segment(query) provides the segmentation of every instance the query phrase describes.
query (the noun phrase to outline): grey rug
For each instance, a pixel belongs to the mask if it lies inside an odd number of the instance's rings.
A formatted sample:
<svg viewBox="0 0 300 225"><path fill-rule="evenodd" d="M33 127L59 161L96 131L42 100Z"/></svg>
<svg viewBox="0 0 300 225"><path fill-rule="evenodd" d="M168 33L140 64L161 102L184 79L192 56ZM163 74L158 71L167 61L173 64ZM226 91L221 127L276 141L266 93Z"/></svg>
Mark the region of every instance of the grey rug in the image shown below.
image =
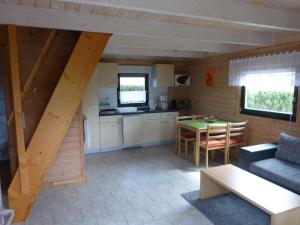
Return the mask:
<svg viewBox="0 0 300 225"><path fill-rule="evenodd" d="M271 220L270 216L263 211L251 204L234 194L230 193L206 199L203 200L199 199L199 191L193 191L182 195L187 201L193 205L207 217L210 221L216 225L271 225Z"/></svg>

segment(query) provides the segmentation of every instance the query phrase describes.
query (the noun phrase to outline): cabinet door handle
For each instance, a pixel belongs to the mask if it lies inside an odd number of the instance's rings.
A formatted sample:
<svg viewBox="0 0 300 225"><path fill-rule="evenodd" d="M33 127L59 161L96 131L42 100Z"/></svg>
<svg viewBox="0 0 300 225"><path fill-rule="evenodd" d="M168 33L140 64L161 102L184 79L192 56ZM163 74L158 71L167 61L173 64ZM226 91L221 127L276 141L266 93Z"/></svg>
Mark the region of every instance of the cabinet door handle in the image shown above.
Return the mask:
<svg viewBox="0 0 300 225"><path fill-rule="evenodd" d="M165 122L165 124L170 122L168 121L163 121L164 124Z"/></svg>
<svg viewBox="0 0 300 225"><path fill-rule="evenodd" d="M122 125L112 125L112 127L120 127Z"/></svg>

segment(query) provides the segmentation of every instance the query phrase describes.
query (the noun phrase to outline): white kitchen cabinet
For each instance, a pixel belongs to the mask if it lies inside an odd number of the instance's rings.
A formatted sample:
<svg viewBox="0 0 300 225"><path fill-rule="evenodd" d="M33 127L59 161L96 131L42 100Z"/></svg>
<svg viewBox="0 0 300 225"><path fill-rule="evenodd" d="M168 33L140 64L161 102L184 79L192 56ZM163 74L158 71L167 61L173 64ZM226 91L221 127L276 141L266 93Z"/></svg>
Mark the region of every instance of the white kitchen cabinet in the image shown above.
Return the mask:
<svg viewBox="0 0 300 225"><path fill-rule="evenodd" d="M118 65L115 63L99 63L96 68L95 74L96 73L98 77L98 87L107 87L105 88L113 87L117 87L118 85Z"/></svg>
<svg viewBox="0 0 300 225"><path fill-rule="evenodd" d="M100 136L101 152L117 150L122 149L123 144L122 129L122 117L120 116L107 116L103 117L100 117Z"/></svg>
<svg viewBox="0 0 300 225"><path fill-rule="evenodd" d="M178 116L178 112L170 112L166 113L163 113L162 116L162 142L167 142L174 141L176 137L176 116Z"/></svg>
<svg viewBox="0 0 300 225"><path fill-rule="evenodd" d="M86 87L82 100L82 112L86 119L85 134L85 152L88 153L92 153L99 152L100 150L100 146L99 119L98 95L97 91L98 87L97 81L98 83L98 78L96 74L94 73Z"/></svg>
<svg viewBox="0 0 300 225"><path fill-rule="evenodd" d="M91 153L100 151L100 142L99 118L98 113L99 115L98 107L96 108L89 107L91 108L87 109L84 115L87 117L87 123L85 132L86 140L86 152Z"/></svg>
<svg viewBox="0 0 300 225"><path fill-rule="evenodd" d="M159 144L161 141L161 113L150 113L148 114L143 114L142 129L142 133L143 145L152 145Z"/></svg>
<svg viewBox="0 0 300 225"><path fill-rule="evenodd" d="M152 66L151 82L153 87L171 87L175 86L175 84L174 77L175 79L174 72L174 65L172 64L156 64Z"/></svg>
<svg viewBox="0 0 300 225"><path fill-rule="evenodd" d="M142 144L142 117L140 114L136 114L134 115L124 115L123 118L123 144L124 148L128 148L132 147L141 146Z"/></svg>
<svg viewBox="0 0 300 225"><path fill-rule="evenodd" d="M99 101L98 92L98 77L96 73L94 71L94 73L87 85L82 99L82 103L83 113L87 112L85 111L92 107L93 108L98 107ZM98 118L98 114L97 112L97 116Z"/></svg>

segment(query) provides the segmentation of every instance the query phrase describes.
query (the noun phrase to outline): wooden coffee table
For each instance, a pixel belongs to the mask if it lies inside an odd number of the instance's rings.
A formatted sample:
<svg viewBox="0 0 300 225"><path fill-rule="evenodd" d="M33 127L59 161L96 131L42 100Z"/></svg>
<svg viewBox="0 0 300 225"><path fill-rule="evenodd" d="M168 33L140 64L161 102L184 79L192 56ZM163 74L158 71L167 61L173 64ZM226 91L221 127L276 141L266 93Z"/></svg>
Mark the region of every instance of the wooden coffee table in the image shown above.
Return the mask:
<svg viewBox="0 0 300 225"><path fill-rule="evenodd" d="M271 225L300 225L300 196L275 184L268 181L257 176L232 165L226 165L205 169L201 171L200 198L203 199L231 192L251 203L271 216Z"/></svg>

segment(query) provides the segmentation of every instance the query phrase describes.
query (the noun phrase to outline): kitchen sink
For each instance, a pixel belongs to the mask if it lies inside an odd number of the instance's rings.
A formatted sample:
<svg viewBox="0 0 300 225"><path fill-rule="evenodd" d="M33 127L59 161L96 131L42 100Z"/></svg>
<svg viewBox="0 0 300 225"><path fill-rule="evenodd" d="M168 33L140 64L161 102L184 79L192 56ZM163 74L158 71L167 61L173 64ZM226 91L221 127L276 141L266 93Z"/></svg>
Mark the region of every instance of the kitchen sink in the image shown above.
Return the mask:
<svg viewBox="0 0 300 225"><path fill-rule="evenodd" d="M120 113L135 113L139 111L137 108L138 107L120 107L122 108L117 108L117 112Z"/></svg>

